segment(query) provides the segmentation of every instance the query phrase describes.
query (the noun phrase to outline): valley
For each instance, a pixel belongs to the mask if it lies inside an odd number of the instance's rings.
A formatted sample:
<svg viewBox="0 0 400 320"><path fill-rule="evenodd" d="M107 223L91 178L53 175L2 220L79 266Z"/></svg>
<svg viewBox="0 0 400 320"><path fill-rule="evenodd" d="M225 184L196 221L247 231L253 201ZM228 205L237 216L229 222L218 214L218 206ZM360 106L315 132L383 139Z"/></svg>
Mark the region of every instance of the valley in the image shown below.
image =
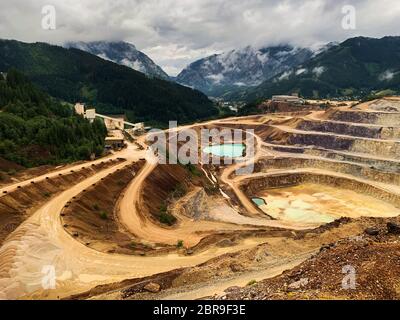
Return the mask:
<svg viewBox="0 0 400 320"><path fill-rule="evenodd" d="M304 278L307 295L319 298L347 297L348 292L341 290L341 272L325 276L328 286L320 278L314 284L313 280L322 269L315 269L310 261L323 261L332 250L338 250L338 257L344 254L342 246L351 251L368 242L370 253L362 257L367 263L396 247L396 228L400 228L400 181L399 98L387 97L379 100L342 106L332 106L326 110L274 113L212 120L176 128L176 132L189 129L199 132L203 129L221 129L254 130L254 146L246 145L246 141L220 141L241 148L225 150L215 148L200 152L214 152L214 156L244 158L229 164L155 164L145 135L138 136L122 150L112 152L108 157L60 168L0 186L0 208L2 222L0 256L0 299L179 299L265 297L285 299L305 297L302 285L291 285ZM52 266L56 274L56 288L43 289L43 271L44 266ZM389 274L385 290L398 299L398 280ZM254 170L239 175L240 169L249 164L244 155L254 148ZM362 265L359 269L362 284L369 287L375 284L362 278L365 271L369 277L374 271ZM368 296L377 299L388 297L380 291L371 289ZM304 267L298 275L280 280L300 265ZM263 286L265 281L273 282L267 294ZM365 232L369 227L378 232ZM168 138L175 133L169 129Z"/></svg>
<svg viewBox="0 0 400 320"><path fill-rule="evenodd" d="M66 1L2 0L0 10L0 300L11 305L29 303L29 307L10 310L13 315L21 311L43 314L43 305L56 301L65 317L76 317L81 304L95 318L97 312L111 319L126 308L126 314L145 319L254 318L275 310L280 315L293 310L287 301L299 301L296 311L311 315L323 300L345 300L346 307L356 300L400 300L400 18L399 0L374 1L288 0L272 1L248 0L188 1L132 0ZM343 306L332 309L343 316ZM370 313L365 303L362 310Z"/></svg>

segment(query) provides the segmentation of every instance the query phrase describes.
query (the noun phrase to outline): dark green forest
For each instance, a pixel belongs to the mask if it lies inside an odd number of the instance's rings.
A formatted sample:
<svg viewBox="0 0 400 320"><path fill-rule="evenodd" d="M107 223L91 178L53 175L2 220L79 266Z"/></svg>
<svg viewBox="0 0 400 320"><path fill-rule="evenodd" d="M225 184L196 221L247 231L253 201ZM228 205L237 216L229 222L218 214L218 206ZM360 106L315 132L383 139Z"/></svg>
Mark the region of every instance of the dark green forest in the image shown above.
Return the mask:
<svg viewBox="0 0 400 320"><path fill-rule="evenodd" d="M21 71L43 90L52 96L73 103L80 101L97 107L101 112L106 114L125 113L131 122L146 122L167 124L169 120L177 120L180 124L208 118L218 115L218 111L204 93L174 83L154 78L148 78L143 74L127 67L119 65L77 49L69 49L42 43L36 43L30 44L12 40L0 40L0 71L4 71L14 67Z"/></svg>
<svg viewBox="0 0 400 320"><path fill-rule="evenodd" d="M293 73L283 80L279 75L255 88L240 93L236 96L249 101L261 98L270 98L272 95L298 93L305 98L330 98L339 97L362 98L371 94L393 94L400 93L400 37L386 37L379 39L358 37L349 39L319 54L300 67L307 71L300 74Z"/></svg>
<svg viewBox="0 0 400 320"><path fill-rule="evenodd" d="M74 115L71 107L56 100L34 86L25 76L14 69L10 69L6 77L0 76L0 157L28 167L46 164L55 164L77 160L88 159L92 153L99 155L103 152L104 144L104 139L107 133L106 129L103 123L97 120L92 124L81 117Z"/></svg>

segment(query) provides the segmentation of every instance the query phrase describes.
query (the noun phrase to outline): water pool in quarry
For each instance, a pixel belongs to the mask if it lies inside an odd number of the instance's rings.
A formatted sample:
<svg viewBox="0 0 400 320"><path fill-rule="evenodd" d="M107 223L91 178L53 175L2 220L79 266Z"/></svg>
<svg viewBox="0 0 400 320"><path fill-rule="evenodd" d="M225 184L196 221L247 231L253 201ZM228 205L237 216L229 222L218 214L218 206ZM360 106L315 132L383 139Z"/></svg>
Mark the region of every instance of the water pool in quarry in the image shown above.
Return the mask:
<svg viewBox="0 0 400 320"><path fill-rule="evenodd" d="M331 222L341 217L348 217L355 218L363 216L376 217L393 217L400 214L400 210L388 203L366 195L358 193L352 190L335 188L328 186L309 183L297 186L273 189L266 190L259 195L259 198L252 198L253 202L264 212L275 219L297 223L314 225L318 225Z"/></svg>
<svg viewBox="0 0 400 320"><path fill-rule="evenodd" d="M265 205L266 205L266 201L262 198L252 198L252 201L259 207Z"/></svg>
<svg viewBox="0 0 400 320"><path fill-rule="evenodd" d="M245 146L244 144L222 144L218 145L214 145L206 147L203 150L204 153L208 153L213 155L215 156L224 157L228 157L233 158L242 157Z"/></svg>

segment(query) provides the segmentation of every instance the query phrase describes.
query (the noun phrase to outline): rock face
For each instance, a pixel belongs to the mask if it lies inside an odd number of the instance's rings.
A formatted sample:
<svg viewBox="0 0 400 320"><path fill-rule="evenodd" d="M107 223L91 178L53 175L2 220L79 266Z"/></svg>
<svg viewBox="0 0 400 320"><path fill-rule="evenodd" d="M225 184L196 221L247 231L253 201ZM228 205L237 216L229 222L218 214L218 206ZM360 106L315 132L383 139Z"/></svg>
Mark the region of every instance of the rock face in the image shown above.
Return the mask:
<svg viewBox="0 0 400 320"><path fill-rule="evenodd" d="M245 270L244 266L242 264L238 263L233 263L231 265L230 263L230 268L233 272L237 273L235 272L241 272Z"/></svg>
<svg viewBox="0 0 400 320"><path fill-rule="evenodd" d="M236 244L231 240L229 239L224 239L220 241L216 244L219 247L231 247Z"/></svg>
<svg viewBox="0 0 400 320"><path fill-rule="evenodd" d="M124 42L111 42L99 41L97 42L70 42L64 45L68 48L74 48L82 50L98 56L103 59L112 61L120 65L124 65L149 76L167 80L169 80L169 76L145 54L137 50L135 46L132 44Z"/></svg>
<svg viewBox="0 0 400 320"><path fill-rule="evenodd" d="M256 195L259 190L274 188L280 186L290 186L308 183L313 183L345 188L352 190L356 190L360 193L365 194L392 204L395 206L400 206L400 196L363 182L342 177L337 177L326 175L310 173L286 173L267 177L254 178L243 183L241 187L246 194L250 196Z"/></svg>
<svg viewBox="0 0 400 320"><path fill-rule="evenodd" d="M379 230L375 228L371 227L366 229L365 230L364 232L368 235L375 236L377 236L379 234Z"/></svg>
<svg viewBox="0 0 400 320"><path fill-rule="evenodd" d="M392 222L391 222L387 223L387 225L388 233L395 234L400 234L400 225Z"/></svg>
<svg viewBox="0 0 400 320"><path fill-rule="evenodd" d="M348 124L350 123L337 123L321 121L317 121L303 120L297 127L297 129L308 131L315 131L330 132L339 134L348 135L359 137L371 138L375 138L379 139L381 134L382 128L380 127L370 127Z"/></svg>
<svg viewBox="0 0 400 320"><path fill-rule="evenodd" d="M245 48L230 51L226 53L213 55L194 62L187 67L177 76L176 81L181 84L193 87L211 96L219 96L232 89L237 89L248 86L256 86L280 73L299 65L311 58L313 54L312 50L301 48L296 48L286 45L272 47L256 48L249 46Z"/></svg>
<svg viewBox="0 0 400 320"><path fill-rule="evenodd" d="M209 215L210 209L208 205L208 197L204 189L201 189L195 193L183 206L184 214L187 216L196 220L205 219L209 218Z"/></svg>
<svg viewBox="0 0 400 320"><path fill-rule="evenodd" d="M149 283L143 288L147 291L152 293L156 293L160 291L160 285L157 283L151 282Z"/></svg>
<svg viewBox="0 0 400 320"><path fill-rule="evenodd" d="M372 241L367 237L354 237L344 238L335 243L334 247L314 255L290 271L286 271L276 277L265 279L250 287L244 287L239 289L233 288L225 294L224 300L241 300L245 299L260 300L328 300L342 299L355 300L398 300L400 296L399 283L400 269L398 268L400 255L399 251L400 245L397 238L381 232L381 236L376 238ZM355 286L351 288L352 282L344 281L346 274L350 274L350 271L345 272L344 270L356 270ZM377 219L374 227L380 230L385 226L384 222ZM399 217L392 222L399 223ZM345 290L344 284L348 286Z"/></svg>
<svg viewBox="0 0 400 320"><path fill-rule="evenodd" d="M256 88L248 90L244 97L247 101L263 97L269 97L277 92L281 94L289 94L294 91L305 97L322 98L338 96L346 96L355 97L375 90L390 89L398 94L399 80L395 75L400 66L398 56L400 48L400 37L386 37L379 39L364 37L355 37L334 45L301 65L301 70L295 69L288 71L285 75L279 74L273 78L266 81ZM394 111L394 107L380 105L379 109ZM373 63L374 69L370 68Z"/></svg>
<svg viewBox="0 0 400 320"><path fill-rule="evenodd" d="M309 281L309 279L307 278L301 278L300 280L290 284L288 287L288 291L294 291L299 290L308 285Z"/></svg>

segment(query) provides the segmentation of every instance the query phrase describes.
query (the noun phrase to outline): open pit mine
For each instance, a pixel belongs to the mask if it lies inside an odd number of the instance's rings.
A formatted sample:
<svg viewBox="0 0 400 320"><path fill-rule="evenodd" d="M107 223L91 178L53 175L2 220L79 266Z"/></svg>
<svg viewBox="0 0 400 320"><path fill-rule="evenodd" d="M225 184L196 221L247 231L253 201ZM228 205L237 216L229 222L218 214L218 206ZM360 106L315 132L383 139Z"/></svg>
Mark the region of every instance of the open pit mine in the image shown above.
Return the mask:
<svg viewBox="0 0 400 320"><path fill-rule="evenodd" d="M389 97L364 103L331 107L327 109L278 113L210 121L185 127L199 131L204 128L254 130L254 171L241 175L236 172L246 163L185 165L179 164L159 164L146 160L146 136L140 136L126 148L99 160L71 165L28 176L0 185L0 299L331 299L400 299L400 98ZM223 141L203 151L225 159L242 157L248 147L244 141ZM354 287L342 286L347 269L355 272Z"/></svg>

